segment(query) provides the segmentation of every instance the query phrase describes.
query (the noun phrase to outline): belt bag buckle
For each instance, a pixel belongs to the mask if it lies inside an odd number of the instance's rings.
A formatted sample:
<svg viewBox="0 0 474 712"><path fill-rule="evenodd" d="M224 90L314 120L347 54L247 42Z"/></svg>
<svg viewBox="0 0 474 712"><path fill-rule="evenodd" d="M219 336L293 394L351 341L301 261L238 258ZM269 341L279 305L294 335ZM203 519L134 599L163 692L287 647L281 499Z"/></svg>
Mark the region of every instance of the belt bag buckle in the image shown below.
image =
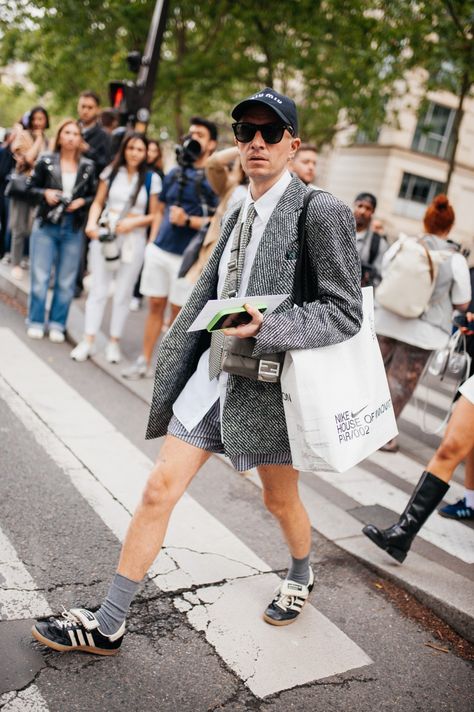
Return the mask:
<svg viewBox="0 0 474 712"><path fill-rule="evenodd" d="M258 367L257 380L265 382L273 383L277 383L280 381L281 363L282 362L265 359L260 359Z"/></svg>

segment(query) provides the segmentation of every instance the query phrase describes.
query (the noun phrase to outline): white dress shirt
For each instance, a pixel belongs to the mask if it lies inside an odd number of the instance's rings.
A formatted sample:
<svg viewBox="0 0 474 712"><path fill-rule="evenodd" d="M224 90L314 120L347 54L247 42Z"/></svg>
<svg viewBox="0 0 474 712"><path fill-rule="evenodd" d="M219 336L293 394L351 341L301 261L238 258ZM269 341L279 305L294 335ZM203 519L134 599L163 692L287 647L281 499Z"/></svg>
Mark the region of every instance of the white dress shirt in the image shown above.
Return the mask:
<svg viewBox="0 0 474 712"><path fill-rule="evenodd" d="M221 413L225 398L228 374L222 373L211 381L209 379L209 356L210 348L201 357L197 367L173 406L173 413L184 426L189 431L198 424L216 401L220 398L221 406ZM257 200L253 201L249 187L243 208L242 223L245 221L249 205L253 202L256 212L252 228L252 235L245 252L245 259L243 267L238 296L250 296L246 292L255 256L262 236L273 211L292 179L290 172L286 170L277 182ZM225 246L219 265L218 286L218 296L222 292L227 273L227 267L234 235L235 226Z"/></svg>

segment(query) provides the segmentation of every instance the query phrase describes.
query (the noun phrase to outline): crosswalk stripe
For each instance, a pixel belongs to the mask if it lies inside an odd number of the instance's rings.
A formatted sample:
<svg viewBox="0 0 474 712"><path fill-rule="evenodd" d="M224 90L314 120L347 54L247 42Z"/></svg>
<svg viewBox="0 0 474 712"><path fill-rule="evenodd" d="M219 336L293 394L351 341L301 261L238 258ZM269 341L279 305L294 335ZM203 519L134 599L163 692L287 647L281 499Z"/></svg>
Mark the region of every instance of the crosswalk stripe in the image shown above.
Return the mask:
<svg viewBox="0 0 474 712"><path fill-rule="evenodd" d="M48 604L42 593L36 590L35 582L18 556L14 548L5 534L0 527L0 620L7 620L26 619L46 616L51 614Z"/></svg>
<svg viewBox="0 0 474 712"><path fill-rule="evenodd" d="M271 571L270 567L230 531L186 494L175 509L165 544L165 552L157 560L152 572L156 586L169 591L196 586L199 596L187 612L190 622L197 628L203 614L202 598L206 599L205 614L208 619L205 629L206 639L237 674L248 667L248 661L253 660L251 674L242 678L255 695L262 696L370 664L371 660L361 648L330 621L308 604L302 620L282 631L266 624L257 638L253 633L279 579ZM107 525L123 539L125 519L136 505L152 463L86 401L36 356L8 329L0 329L1 348L0 353L0 394L42 446L56 461ZM275 665L275 651L292 650L292 665ZM242 591L247 591L248 602L239 615L229 616L229 610L237 610L245 599ZM229 641L239 641L239 646L229 648ZM243 644L242 631L247 631L246 644ZM199 589L201 584L221 584ZM213 590L216 599L207 601ZM249 612L250 605L255 608L254 614Z"/></svg>
<svg viewBox="0 0 474 712"><path fill-rule="evenodd" d="M406 505L409 498L407 494L387 483L371 473L365 470L361 465L343 473L318 473L314 476L327 482L362 505L369 506L378 504L398 513L402 512ZM434 515L430 517L421 530L418 536L450 554L467 563L474 563L474 531L459 522Z"/></svg>
<svg viewBox="0 0 474 712"><path fill-rule="evenodd" d="M48 712L49 708L45 700L41 694L37 686L33 684L27 688L18 692L9 692L0 696L0 706L3 712Z"/></svg>

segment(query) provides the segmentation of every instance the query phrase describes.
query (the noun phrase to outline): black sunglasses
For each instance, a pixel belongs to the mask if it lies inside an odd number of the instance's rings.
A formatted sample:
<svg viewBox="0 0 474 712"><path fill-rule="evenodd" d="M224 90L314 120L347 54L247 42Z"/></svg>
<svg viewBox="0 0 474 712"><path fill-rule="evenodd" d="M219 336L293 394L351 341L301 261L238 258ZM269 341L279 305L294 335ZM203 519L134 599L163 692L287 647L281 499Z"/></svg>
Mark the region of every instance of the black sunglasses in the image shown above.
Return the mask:
<svg viewBox="0 0 474 712"><path fill-rule="evenodd" d="M269 144L277 144L282 140L285 130L288 130L293 137L295 132L290 125L278 123L255 124L246 122L237 122L232 124L232 127L236 140L243 143L248 143L253 140L257 131L261 131L260 132L264 141Z"/></svg>

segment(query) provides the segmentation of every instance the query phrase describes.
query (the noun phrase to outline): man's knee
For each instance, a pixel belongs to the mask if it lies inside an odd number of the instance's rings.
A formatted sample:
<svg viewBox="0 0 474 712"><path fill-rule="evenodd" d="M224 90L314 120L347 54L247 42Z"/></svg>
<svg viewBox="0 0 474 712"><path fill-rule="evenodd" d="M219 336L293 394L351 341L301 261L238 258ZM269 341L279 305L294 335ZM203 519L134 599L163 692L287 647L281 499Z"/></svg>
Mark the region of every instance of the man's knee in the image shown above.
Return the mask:
<svg viewBox="0 0 474 712"><path fill-rule="evenodd" d="M149 297L149 310L151 315L157 316L161 316L163 313L166 306L167 301L167 297Z"/></svg>
<svg viewBox="0 0 474 712"><path fill-rule="evenodd" d="M157 510L168 511L172 509L183 493L174 480L172 474L162 461L158 461L151 472L145 487L142 497L142 502L143 506Z"/></svg>
<svg viewBox="0 0 474 712"><path fill-rule="evenodd" d="M263 499L265 506L270 513L278 519L281 519L284 515L288 508L289 503L288 498L282 496L281 492L276 492L271 489L264 488L263 493Z"/></svg>

